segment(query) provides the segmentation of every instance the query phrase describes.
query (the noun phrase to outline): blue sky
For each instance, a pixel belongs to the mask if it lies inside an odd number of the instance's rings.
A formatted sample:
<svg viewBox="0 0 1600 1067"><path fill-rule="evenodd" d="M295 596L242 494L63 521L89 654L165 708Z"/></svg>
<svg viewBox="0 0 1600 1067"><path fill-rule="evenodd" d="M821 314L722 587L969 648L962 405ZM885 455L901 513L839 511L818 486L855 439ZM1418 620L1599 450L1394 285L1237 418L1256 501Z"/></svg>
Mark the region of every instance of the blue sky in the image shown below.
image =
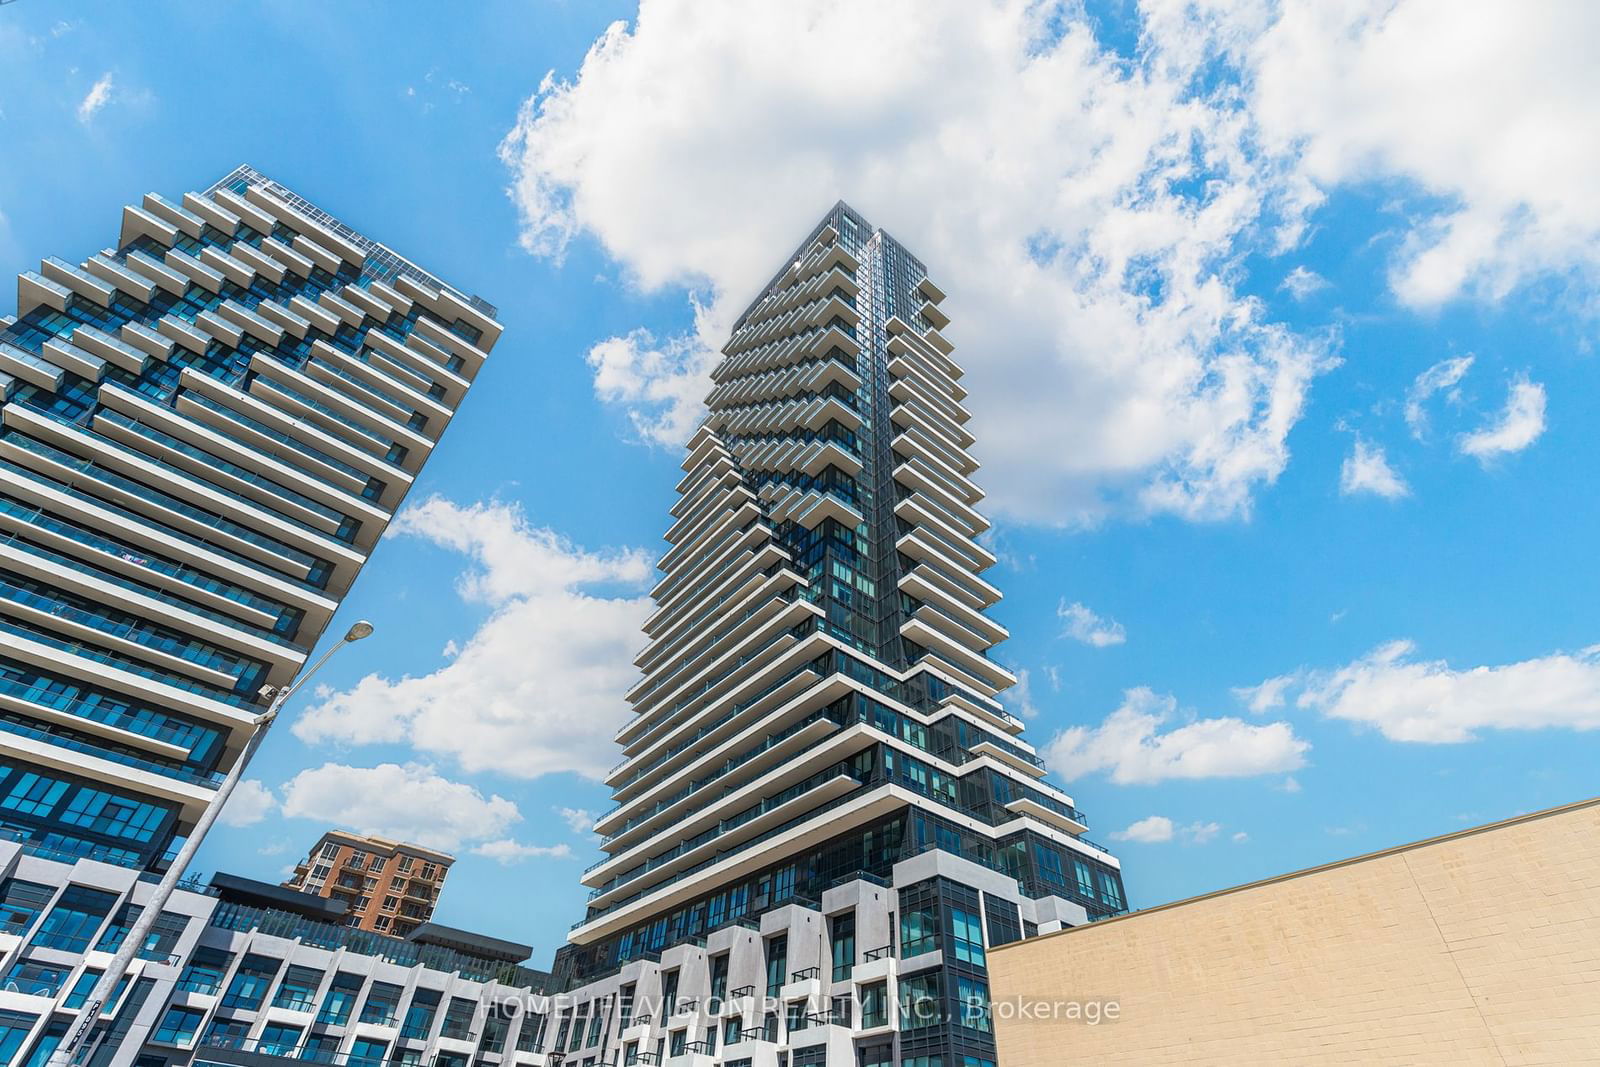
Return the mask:
<svg viewBox="0 0 1600 1067"><path fill-rule="evenodd" d="M51 254L82 258L114 240L121 206L152 190L177 195L248 162L500 309L506 335L335 626L367 616L379 633L341 654L277 729L200 866L275 879L330 821L430 840L460 854L440 919L533 943L545 959L582 910L577 875L596 855L582 821L610 805L595 776L611 764L647 582L708 358L736 312L829 203L842 196L917 252L946 290L996 530L1005 660L1028 678L1012 706L1124 866L1131 901L1147 905L1591 795L1600 712L1595 411L1596 73L1579 46L1598 28L1587 4L1526 11L1412 1L1332 5L1014 4L751 5L558 3L125 6L24 1L0 8L0 270L13 275Z"/></svg>

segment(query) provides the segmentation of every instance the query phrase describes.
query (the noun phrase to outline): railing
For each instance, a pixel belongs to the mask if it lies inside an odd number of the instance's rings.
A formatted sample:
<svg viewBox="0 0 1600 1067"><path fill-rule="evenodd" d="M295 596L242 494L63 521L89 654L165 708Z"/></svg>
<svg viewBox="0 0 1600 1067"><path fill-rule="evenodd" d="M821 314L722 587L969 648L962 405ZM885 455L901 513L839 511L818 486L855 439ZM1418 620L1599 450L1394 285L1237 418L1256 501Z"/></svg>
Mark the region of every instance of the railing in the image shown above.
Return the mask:
<svg viewBox="0 0 1600 1067"><path fill-rule="evenodd" d="M736 1000L746 997L752 997L755 993L755 985L746 985L737 988L732 991L730 998Z"/></svg>
<svg viewBox="0 0 1600 1067"><path fill-rule="evenodd" d="M814 966L791 972L790 977L790 982L799 982L814 979L820 979L821 972L819 967Z"/></svg>
<svg viewBox="0 0 1600 1067"><path fill-rule="evenodd" d="M213 788L218 787L224 775L221 771L203 774L130 755L62 735L50 726L33 727L5 718L0 718L0 731L43 742L52 746L80 753L161 776Z"/></svg>
<svg viewBox="0 0 1600 1067"><path fill-rule="evenodd" d="M863 954L863 962L866 963L874 962L881 959L894 958L894 947L891 945L886 945L867 951Z"/></svg>

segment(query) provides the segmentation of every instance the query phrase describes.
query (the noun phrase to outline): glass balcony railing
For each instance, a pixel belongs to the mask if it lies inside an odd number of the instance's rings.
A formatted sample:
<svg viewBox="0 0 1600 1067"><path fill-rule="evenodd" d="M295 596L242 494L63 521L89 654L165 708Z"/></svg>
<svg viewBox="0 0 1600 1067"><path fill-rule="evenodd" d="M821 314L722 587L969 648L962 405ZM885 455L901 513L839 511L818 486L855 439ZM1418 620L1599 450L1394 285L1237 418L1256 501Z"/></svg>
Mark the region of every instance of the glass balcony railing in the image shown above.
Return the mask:
<svg viewBox="0 0 1600 1067"><path fill-rule="evenodd" d="M65 737L50 726L30 726L5 717L0 717L0 732L42 742L57 748L65 749L164 777L213 788L220 784L224 776L222 772L202 773L180 766L140 757L75 738Z"/></svg>

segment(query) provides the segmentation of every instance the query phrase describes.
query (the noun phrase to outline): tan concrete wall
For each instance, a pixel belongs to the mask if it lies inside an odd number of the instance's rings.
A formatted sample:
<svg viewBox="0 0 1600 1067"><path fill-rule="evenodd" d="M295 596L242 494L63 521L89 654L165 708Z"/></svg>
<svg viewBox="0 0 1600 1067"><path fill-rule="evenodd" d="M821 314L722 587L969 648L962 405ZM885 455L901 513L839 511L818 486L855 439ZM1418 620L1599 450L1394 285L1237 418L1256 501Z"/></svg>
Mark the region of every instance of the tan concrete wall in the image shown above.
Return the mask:
<svg viewBox="0 0 1600 1067"><path fill-rule="evenodd" d="M1600 1064L1600 800L1594 800L992 950L988 958L1002 1067L1056 1067L1067 1064ZM1119 1018L1098 1023L1027 1020L1005 1014L1018 997L1030 1002L1116 1001Z"/></svg>

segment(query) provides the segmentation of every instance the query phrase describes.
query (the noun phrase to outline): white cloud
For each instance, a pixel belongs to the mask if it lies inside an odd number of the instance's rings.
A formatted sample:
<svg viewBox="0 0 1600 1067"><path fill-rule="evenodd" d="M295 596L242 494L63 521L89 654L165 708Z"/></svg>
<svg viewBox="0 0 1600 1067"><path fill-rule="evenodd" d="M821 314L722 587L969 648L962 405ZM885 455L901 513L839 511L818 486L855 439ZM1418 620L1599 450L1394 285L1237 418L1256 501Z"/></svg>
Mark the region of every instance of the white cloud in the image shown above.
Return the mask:
<svg viewBox="0 0 1600 1067"><path fill-rule="evenodd" d="M1111 832L1108 836L1114 840L1121 840L1147 844L1170 842L1174 835L1174 825L1171 819L1165 816L1153 815L1134 822L1124 830Z"/></svg>
<svg viewBox="0 0 1600 1067"><path fill-rule="evenodd" d="M99 77L77 107L77 117L80 123L88 123L111 101L114 81L112 72L108 71Z"/></svg>
<svg viewBox="0 0 1600 1067"><path fill-rule="evenodd" d="M1206 822L1198 821L1179 827L1167 816L1153 815L1136 821L1122 831L1113 831L1108 835L1111 839L1143 844L1167 843L1177 839L1193 844L1205 844L1215 839L1222 829L1222 825L1214 821ZM1235 835L1236 841L1241 835Z"/></svg>
<svg viewBox="0 0 1600 1067"><path fill-rule="evenodd" d="M1398 639L1347 665L1333 670L1303 671L1277 679L1296 692L1295 704L1329 717L1370 725L1392 741L1452 743L1475 740L1485 730L1600 729L1600 644L1572 653L1560 652L1509 664L1456 669L1441 660L1418 660L1414 642Z"/></svg>
<svg viewBox="0 0 1600 1067"><path fill-rule="evenodd" d="M1406 421L1414 437L1420 440L1426 435L1428 421L1425 405L1429 398L1438 393L1444 392L1449 400L1459 403L1459 393L1454 389L1474 364L1474 356L1469 355L1441 360L1419 374L1408 391L1404 412Z"/></svg>
<svg viewBox="0 0 1600 1067"><path fill-rule="evenodd" d="M1304 301L1317 292L1329 287L1330 283L1321 275L1303 266L1296 266L1284 279L1279 288L1287 292L1297 301Z"/></svg>
<svg viewBox="0 0 1600 1067"><path fill-rule="evenodd" d="M1302 791L1302 787L1297 778L1291 775L1286 777L1280 785L1275 787L1286 794L1297 794Z"/></svg>
<svg viewBox="0 0 1600 1067"><path fill-rule="evenodd" d="M1118 784L1153 784L1172 779L1199 779L1250 776L1291 771L1304 765L1309 743L1295 736L1289 723L1252 724L1233 717L1194 720L1163 733L1159 728L1176 714L1176 700L1143 687L1126 691L1123 704L1097 727L1073 727L1060 732L1044 747L1043 757L1050 768L1070 781L1102 771Z"/></svg>
<svg viewBox="0 0 1600 1067"><path fill-rule="evenodd" d="M572 856L572 849L567 845L541 846L525 844L508 838L495 840L474 846L471 850L472 854L491 859L503 866L510 866L536 858L568 858Z"/></svg>
<svg viewBox="0 0 1600 1067"><path fill-rule="evenodd" d="M640 288L679 287L693 298L694 327L668 339L633 331L602 341L588 353L599 396L624 408L645 440L675 442L697 421L706 371L735 316L829 204L841 195L924 257L950 294L951 340L982 355L968 362L975 431L987 454L995 507L1011 515L1046 522L1086 522L1117 508L1209 519L1247 513L1255 490L1275 480L1288 461L1287 433L1300 417L1310 380L1331 364L1322 342L1295 335L1236 285L1240 259L1272 238L1261 231L1301 190L1252 155L1253 133L1238 92L1212 78L1211 57L1191 50L1195 27L1153 26L1146 60L1130 64L1099 47L1087 22L1069 9L1022 0L748 5L729 0L645 0L633 25L614 23L594 45L572 81L547 77L502 145L528 251L558 258L579 234L592 236Z"/></svg>
<svg viewBox="0 0 1600 1067"><path fill-rule="evenodd" d="M1409 495L1410 489L1404 480L1389 463L1381 446L1371 444L1358 436L1354 442L1352 453L1342 463L1340 475L1340 492L1345 495L1369 493L1392 500Z"/></svg>
<svg viewBox="0 0 1600 1067"><path fill-rule="evenodd" d="M574 833L585 834L592 832L598 817L597 813L584 809L576 809L564 807L555 809Z"/></svg>
<svg viewBox="0 0 1600 1067"><path fill-rule="evenodd" d="M1397 296L1414 307L1432 307L1464 294L1494 300L1537 275L1577 276L1575 291L1591 290L1600 257L1600 200L1593 195L1592 177L1600 168L1600 139L1591 135L1595 100L1600 97L1600 65L1594 64L1591 43L1600 33L1600 6L1578 2L1532 5L1450 0L1290 0L1279 4L1239 4L1212 15L1250 72L1250 106L1267 152L1292 159L1297 172L1322 192L1344 183L1395 181L1420 194L1409 208L1390 279ZM1170 4L1165 17L1179 25L1191 6Z"/></svg>
<svg viewBox="0 0 1600 1067"><path fill-rule="evenodd" d="M651 570L641 552L593 553L572 544L551 531L531 526L517 508L499 504L457 505L436 497L402 511L391 531L400 536L418 536L466 555L474 563L457 584L463 597L492 607L492 614L445 665L430 673L393 679L372 675L304 712L292 729L305 742L359 744L407 742L423 753L451 758L468 771L492 770L525 779L567 771L598 778L615 760L614 732L629 716L623 694L637 678L633 658L649 602L637 592Z"/></svg>
<svg viewBox="0 0 1600 1067"><path fill-rule="evenodd" d="M282 815L351 827L358 832L394 838L442 849L457 849L463 842L499 838L522 818L514 802L498 795L485 796L472 785L448 780L427 765L386 763L365 768L333 763L299 772L283 786Z"/></svg>
<svg viewBox="0 0 1600 1067"><path fill-rule="evenodd" d="M1039 715L1039 710L1034 700L1031 690L1031 672L1026 669L1017 669L1017 682L1001 695L1002 702L1020 718L1032 720Z"/></svg>
<svg viewBox="0 0 1600 1067"><path fill-rule="evenodd" d="M1498 456L1519 452L1531 445L1545 430L1546 392L1541 384L1530 382L1525 377L1512 382L1505 408L1495 421L1458 439L1458 448L1464 454L1475 457L1482 463L1488 463Z"/></svg>
<svg viewBox="0 0 1600 1067"><path fill-rule="evenodd" d="M1058 606L1058 616L1064 623L1062 635L1093 647L1101 648L1122 644L1127 640L1124 626L1114 620L1103 618L1081 603L1075 602L1069 605L1063 599Z"/></svg>
<svg viewBox="0 0 1600 1067"><path fill-rule="evenodd" d="M247 827L261 822L276 809L277 802L272 792L257 779L243 779L238 784L217 820L224 825L234 827Z"/></svg>
<svg viewBox="0 0 1600 1067"><path fill-rule="evenodd" d="M1240 844L1248 842L1249 836L1247 832L1240 831L1234 833L1230 839L1235 843L1240 843Z"/></svg>

